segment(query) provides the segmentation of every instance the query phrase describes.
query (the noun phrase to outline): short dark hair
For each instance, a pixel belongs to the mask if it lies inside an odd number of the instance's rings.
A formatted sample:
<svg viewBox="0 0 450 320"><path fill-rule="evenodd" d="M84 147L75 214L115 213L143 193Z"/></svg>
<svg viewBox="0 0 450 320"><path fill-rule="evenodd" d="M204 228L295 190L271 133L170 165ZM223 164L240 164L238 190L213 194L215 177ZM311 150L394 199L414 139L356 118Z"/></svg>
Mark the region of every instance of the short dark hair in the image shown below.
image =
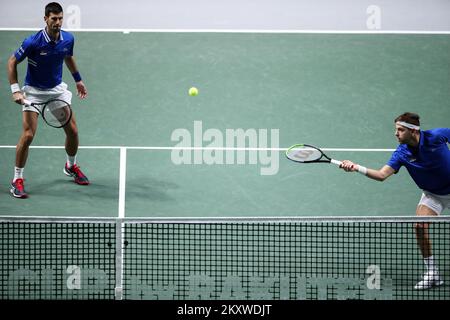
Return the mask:
<svg viewBox="0 0 450 320"><path fill-rule="evenodd" d="M406 112L399 116L394 120L394 123L399 121L403 121L407 123L414 124L412 125L420 126L420 118L418 114L409 112Z"/></svg>
<svg viewBox="0 0 450 320"><path fill-rule="evenodd" d="M45 16L48 17L49 17L50 13L58 14L64 11L63 10L62 6L59 3L55 2L50 2L52 3L48 3L45 8Z"/></svg>

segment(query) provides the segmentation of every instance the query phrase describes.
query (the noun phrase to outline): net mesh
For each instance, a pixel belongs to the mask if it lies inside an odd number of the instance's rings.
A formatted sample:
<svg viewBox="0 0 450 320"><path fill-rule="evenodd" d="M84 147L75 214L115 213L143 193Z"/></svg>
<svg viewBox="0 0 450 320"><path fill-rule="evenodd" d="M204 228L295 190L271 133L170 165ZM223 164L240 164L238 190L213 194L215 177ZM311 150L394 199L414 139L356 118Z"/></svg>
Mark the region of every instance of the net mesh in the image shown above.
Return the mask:
<svg viewBox="0 0 450 320"><path fill-rule="evenodd" d="M450 219L433 220L429 228L429 235L436 264L444 284L427 290L415 290L414 286L426 270L415 236L416 221L367 221L361 219L357 221L233 221L199 221L169 222L125 220L118 224L114 221L90 223L0 222L0 299L114 299L117 286L123 287L123 299L204 300L289 300L365 299L402 300L437 300L450 298L448 287L450 279Z"/></svg>
<svg viewBox="0 0 450 320"><path fill-rule="evenodd" d="M115 287L115 241L115 224L79 223L36 223L2 222L0 228L0 299L66 299L114 299L114 292L110 290Z"/></svg>

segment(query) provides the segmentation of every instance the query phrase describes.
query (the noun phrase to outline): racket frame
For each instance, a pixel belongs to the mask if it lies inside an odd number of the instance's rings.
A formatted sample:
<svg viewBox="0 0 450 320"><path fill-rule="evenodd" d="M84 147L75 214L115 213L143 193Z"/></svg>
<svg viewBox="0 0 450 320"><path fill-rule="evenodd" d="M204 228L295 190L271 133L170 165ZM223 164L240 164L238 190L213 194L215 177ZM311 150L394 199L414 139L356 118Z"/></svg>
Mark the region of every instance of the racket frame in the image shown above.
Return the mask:
<svg viewBox="0 0 450 320"><path fill-rule="evenodd" d="M59 99L51 99L43 103L32 103L31 101L24 99L26 100L23 100L25 106L29 106L32 107L39 112L39 113L42 117L45 123L50 126L56 128L61 128L66 126L71 120L73 112L72 111L70 104L69 105L66 101ZM49 121L45 118L43 110L45 110L46 105L55 101L59 101L65 104L65 105L69 110L69 116L66 122L63 124L57 126L48 122ZM42 110L41 110L36 106L42 106Z"/></svg>
<svg viewBox="0 0 450 320"><path fill-rule="evenodd" d="M340 166L342 162L338 160L333 159L329 157L319 148L315 146L307 144L294 144L286 150L285 154L288 159L295 162L302 163L332 163L336 165ZM314 149L320 152L320 157L314 160L309 160L305 161L297 160L293 158L289 157L289 151L297 147L305 147L309 148ZM326 158L324 159L322 161L322 158Z"/></svg>

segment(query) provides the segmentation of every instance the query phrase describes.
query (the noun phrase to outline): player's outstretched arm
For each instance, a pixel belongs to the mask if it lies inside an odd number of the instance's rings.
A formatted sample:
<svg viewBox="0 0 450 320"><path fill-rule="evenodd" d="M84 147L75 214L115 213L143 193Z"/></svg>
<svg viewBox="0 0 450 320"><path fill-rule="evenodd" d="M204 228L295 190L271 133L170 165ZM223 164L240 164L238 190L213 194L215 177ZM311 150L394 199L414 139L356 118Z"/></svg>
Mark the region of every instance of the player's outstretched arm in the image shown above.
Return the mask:
<svg viewBox="0 0 450 320"><path fill-rule="evenodd" d="M348 160L343 160L342 163L340 167L347 172L360 172L361 174L361 168L363 168L366 170L363 170L364 174L368 177L375 180L379 181L383 181L395 173L394 169L387 165L383 166L381 169L377 170L363 167L360 165Z"/></svg>

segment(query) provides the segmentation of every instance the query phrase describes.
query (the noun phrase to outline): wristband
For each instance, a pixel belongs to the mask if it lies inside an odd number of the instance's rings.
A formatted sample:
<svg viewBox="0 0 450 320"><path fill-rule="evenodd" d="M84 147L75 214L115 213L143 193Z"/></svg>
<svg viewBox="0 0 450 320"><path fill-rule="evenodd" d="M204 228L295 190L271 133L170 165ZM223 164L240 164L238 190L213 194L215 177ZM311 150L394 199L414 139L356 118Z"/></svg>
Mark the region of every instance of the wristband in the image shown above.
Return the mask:
<svg viewBox="0 0 450 320"><path fill-rule="evenodd" d="M359 165L358 166L358 172L362 174L363 175L367 175L367 168L363 166Z"/></svg>
<svg viewBox="0 0 450 320"><path fill-rule="evenodd" d="M18 83L15 83L10 85L11 89L11 91L14 95L15 92L19 92L21 91L20 87Z"/></svg>
<svg viewBox="0 0 450 320"><path fill-rule="evenodd" d="M78 71L73 73L72 72L73 79L76 81L74 82L78 82L82 80L80 73Z"/></svg>

